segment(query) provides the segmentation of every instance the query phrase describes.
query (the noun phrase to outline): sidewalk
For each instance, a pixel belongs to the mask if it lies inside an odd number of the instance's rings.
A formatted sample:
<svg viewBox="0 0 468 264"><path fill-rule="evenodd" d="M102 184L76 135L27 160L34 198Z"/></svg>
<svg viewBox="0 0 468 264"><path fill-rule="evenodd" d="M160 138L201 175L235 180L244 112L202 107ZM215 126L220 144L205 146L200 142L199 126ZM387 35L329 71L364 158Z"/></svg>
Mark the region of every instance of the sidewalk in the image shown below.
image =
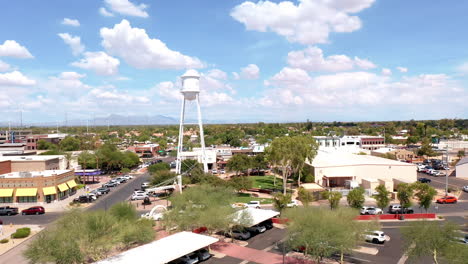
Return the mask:
<svg viewBox="0 0 468 264"><path fill-rule="evenodd" d="M1 244L0 245L0 255L4 254L6 252L12 248L17 246L23 242L27 240L42 230L44 227L36 225L3 225L3 231L0 235L0 240L5 238L9 240L7 243ZM24 228L22 227L27 227L31 228L31 233L28 237L20 239L11 239L11 234L13 234L19 228Z"/></svg>
<svg viewBox="0 0 468 264"><path fill-rule="evenodd" d="M217 242L209 247L214 251L235 258L261 264L280 264L284 263L291 264L313 264L314 262L307 260L299 259L286 256L285 255L283 263L283 256L278 254L273 253L240 246L231 243L221 242Z"/></svg>

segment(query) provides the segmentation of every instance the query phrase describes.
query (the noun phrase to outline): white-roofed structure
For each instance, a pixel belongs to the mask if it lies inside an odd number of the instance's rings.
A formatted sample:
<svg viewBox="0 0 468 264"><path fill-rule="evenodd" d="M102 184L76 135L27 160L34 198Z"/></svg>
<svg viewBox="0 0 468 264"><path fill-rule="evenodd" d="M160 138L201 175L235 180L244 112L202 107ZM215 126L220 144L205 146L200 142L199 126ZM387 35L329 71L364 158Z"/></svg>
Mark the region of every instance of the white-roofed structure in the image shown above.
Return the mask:
<svg viewBox="0 0 468 264"><path fill-rule="evenodd" d="M235 214L234 221L241 225L244 225L250 227L258 224L270 219L279 215L279 212L272 210L261 209L251 208L246 208L235 212ZM248 222L243 222L244 217L244 213L245 214L249 215L246 217L247 221Z"/></svg>
<svg viewBox="0 0 468 264"><path fill-rule="evenodd" d="M197 250L208 246L218 241L218 239L213 237L198 234L190 232L179 232L156 241L131 249L120 254L95 263L96 264L124 264L141 263L162 264L167 263Z"/></svg>
<svg viewBox="0 0 468 264"><path fill-rule="evenodd" d="M401 162L394 160L367 155L358 155L340 152L330 152L318 151L317 155L310 165L313 167L316 183L324 187L330 188L339 187L345 187L346 181L356 181L362 185L364 179L368 182L373 179L378 180L382 183L391 182L395 179L399 179L404 182L413 182L417 180L417 174L416 165L409 163ZM390 189L394 186L386 186Z"/></svg>

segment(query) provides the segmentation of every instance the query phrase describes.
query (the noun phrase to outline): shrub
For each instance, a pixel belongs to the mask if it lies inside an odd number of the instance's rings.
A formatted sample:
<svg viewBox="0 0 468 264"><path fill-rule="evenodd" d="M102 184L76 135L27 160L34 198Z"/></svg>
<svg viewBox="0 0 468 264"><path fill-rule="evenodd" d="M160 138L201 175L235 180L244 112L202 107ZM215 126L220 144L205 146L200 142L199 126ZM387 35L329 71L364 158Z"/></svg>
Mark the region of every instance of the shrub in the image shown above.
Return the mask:
<svg viewBox="0 0 468 264"><path fill-rule="evenodd" d="M11 238L16 238L16 239L20 238L24 238L29 236L31 232L31 229L26 227L24 228L20 228L16 230L16 232L11 235Z"/></svg>
<svg viewBox="0 0 468 264"><path fill-rule="evenodd" d="M9 239L5 238L1 240L0 239L0 243L3 244L10 242L9 241Z"/></svg>

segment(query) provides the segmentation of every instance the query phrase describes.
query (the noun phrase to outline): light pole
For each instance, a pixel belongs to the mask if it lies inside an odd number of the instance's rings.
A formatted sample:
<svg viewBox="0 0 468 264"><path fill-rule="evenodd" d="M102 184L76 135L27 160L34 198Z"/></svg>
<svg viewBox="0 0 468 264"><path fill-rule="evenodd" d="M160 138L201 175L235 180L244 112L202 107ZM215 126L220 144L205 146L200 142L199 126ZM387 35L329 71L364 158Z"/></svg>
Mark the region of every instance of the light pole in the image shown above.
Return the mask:
<svg viewBox="0 0 468 264"><path fill-rule="evenodd" d="M446 168L445 173L446 178L445 185L446 183L445 190L445 196L449 195L448 194L448 171ZM448 145L447 143L446 150L446 158L447 168L448 166Z"/></svg>

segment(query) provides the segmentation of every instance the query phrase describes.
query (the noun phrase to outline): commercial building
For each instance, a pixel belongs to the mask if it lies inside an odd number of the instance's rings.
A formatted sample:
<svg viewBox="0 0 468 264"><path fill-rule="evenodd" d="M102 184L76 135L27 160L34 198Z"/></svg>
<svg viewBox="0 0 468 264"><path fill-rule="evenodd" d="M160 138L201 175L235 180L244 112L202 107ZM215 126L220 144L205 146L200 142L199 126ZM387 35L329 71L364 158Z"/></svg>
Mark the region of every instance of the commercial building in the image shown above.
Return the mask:
<svg viewBox="0 0 468 264"><path fill-rule="evenodd" d="M356 153L360 151L369 151L384 147L385 145L384 138L379 136L344 136L340 137L336 136L314 136L314 138L317 142L321 150L341 150L349 152Z"/></svg>
<svg viewBox="0 0 468 264"><path fill-rule="evenodd" d="M202 149L200 148L193 148L192 151L185 151L180 153L180 157L182 161L188 159L196 160L200 163L203 163L202 158ZM208 167L208 169L212 169L215 168L216 160L217 162L216 155L216 150L210 147L206 148L205 147L205 152L206 160Z"/></svg>
<svg viewBox="0 0 468 264"><path fill-rule="evenodd" d="M63 170L67 168L67 161L64 155L32 155L30 156L0 156L0 161L10 161L10 172L40 171L47 170Z"/></svg>
<svg viewBox="0 0 468 264"><path fill-rule="evenodd" d="M26 203L47 202L51 202L65 198L75 193L77 184L76 185L74 172L70 170L46 170L44 171L18 172L13 172L2 174L0 176L0 203Z"/></svg>
<svg viewBox="0 0 468 264"><path fill-rule="evenodd" d="M440 140L438 144L432 144L435 146L439 149L446 150L446 149L451 150L457 150L468 149L468 141L460 140Z"/></svg>
<svg viewBox="0 0 468 264"><path fill-rule="evenodd" d="M310 165L312 166L315 177L315 182L321 186L327 188L345 188L351 182L355 182L364 187L377 180L380 184L384 184L389 190L393 190L394 184L402 182L415 182L417 179L417 174L416 165L368 155L358 155L342 152L329 152L319 151L317 155Z"/></svg>
<svg viewBox="0 0 468 264"><path fill-rule="evenodd" d="M63 134L57 133L59 134L48 134L34 135L30 135L26 137L26 149L29 150L37 150L37 143L39 140L43 140L47 142L55 144L59 144L61 140L63 140L69 134Z"/></svg>
<svg viewBox="0 0 468 264"><path fill-rule="evenodd" d="M26 137L32 135L32 130L6 130L4 131L0 131L0 144L3 143L22 143L26 142Z"/></svg>
<svg viewBox="0 0 468 264"><path fill-rule="evenodd" d="M416 159L416 155L414 152L404 149L381 148L380 148L375 150L371 151L371 155L381 157L386 157L386 155L390 155L394 156L397 160L403 161L412 162L415 157Z"/></svg>
<svg viewBox="0 0 468 264"><path fill-rule="evenodd" d="M457 163L455 167L456 177L464 178L468 178L468 157L464 157Z"/></svg>

